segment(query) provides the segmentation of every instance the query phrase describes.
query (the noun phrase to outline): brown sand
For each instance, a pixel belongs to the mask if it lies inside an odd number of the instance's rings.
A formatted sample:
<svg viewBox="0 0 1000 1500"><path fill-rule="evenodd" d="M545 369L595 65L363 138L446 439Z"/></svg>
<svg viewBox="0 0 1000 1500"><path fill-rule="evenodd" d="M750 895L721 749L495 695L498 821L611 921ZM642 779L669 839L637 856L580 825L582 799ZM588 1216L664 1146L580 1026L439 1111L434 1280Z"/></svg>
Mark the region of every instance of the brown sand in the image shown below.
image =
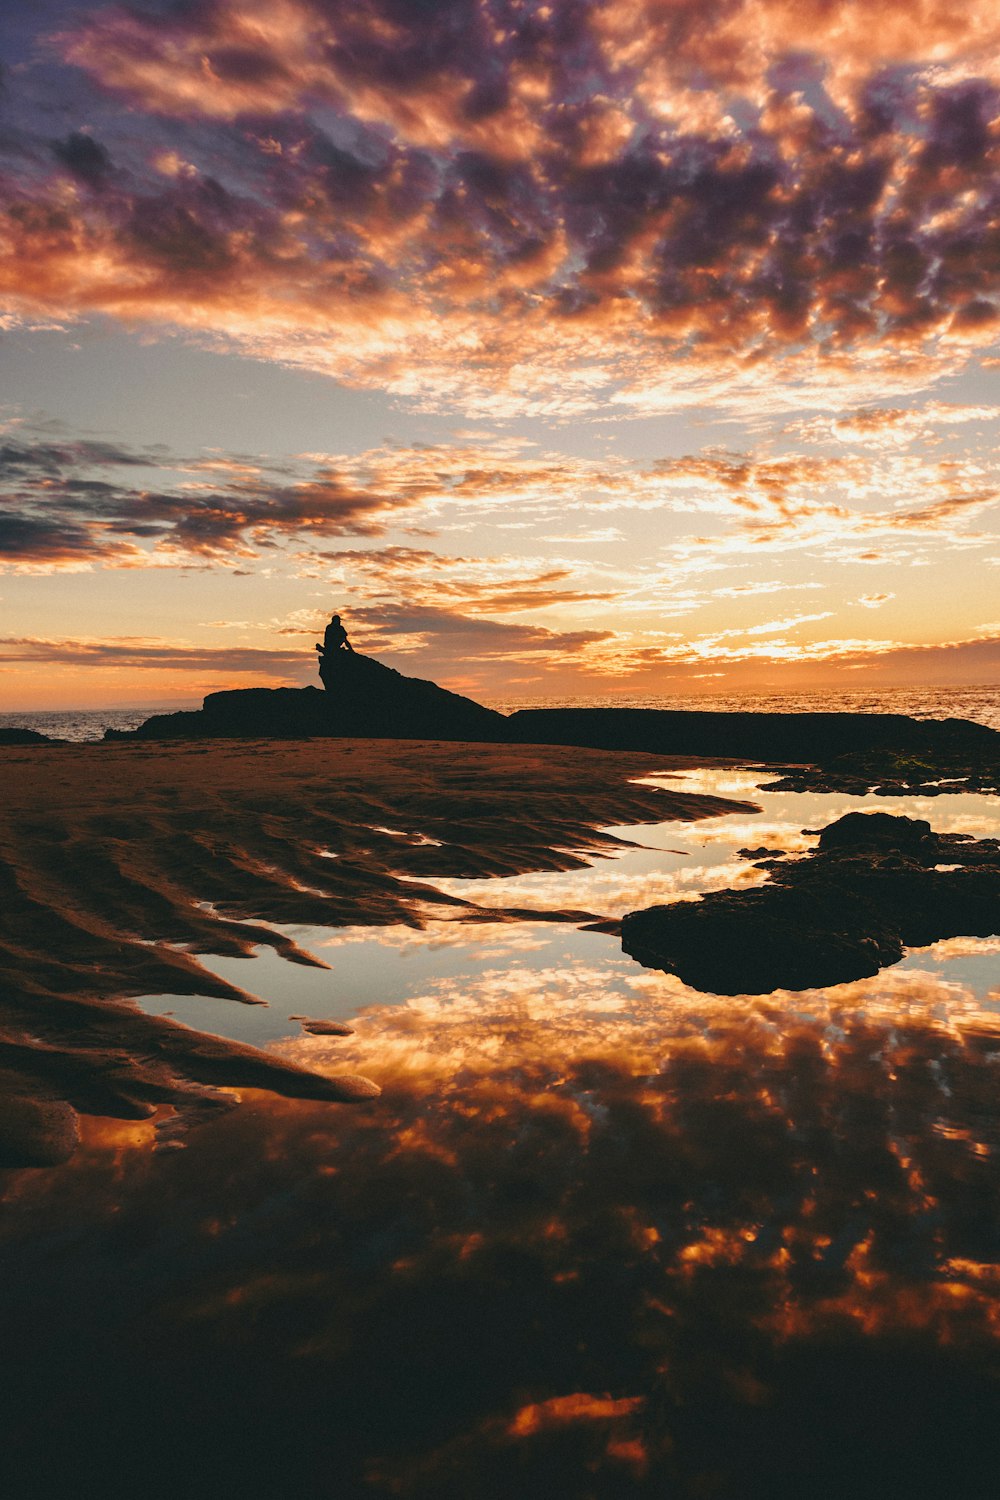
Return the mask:
<svg viewBox="0 0 1000 1500"><path fill-rule="evenodd" d="M0 1006L0 1165L64 1159L74 1148L75 1111L127 1119L148 1117L161 1105L212 1105L218 1087L264 1088L290 1097L351 1101L376 1095L376 1087L358 1076L323 1077L269 1053L143 1014L129 998L149 994L196 994L262 1003L203 968L198 953L239 955L265 943L296 963L318 963L266 922L330 926L403 923L420 927L424 903L442 903L473 921L499 915L435 891L434 878L570 869L587 863L584 851L607 852L619 841L596 830L603 825L701 818L744 805L631 784L629 778L694 762L573 748L359 740L265 741L67 746L0 749L4 802L0 817ZM547 920L594 921L600 913L545 913Z"/></svg>

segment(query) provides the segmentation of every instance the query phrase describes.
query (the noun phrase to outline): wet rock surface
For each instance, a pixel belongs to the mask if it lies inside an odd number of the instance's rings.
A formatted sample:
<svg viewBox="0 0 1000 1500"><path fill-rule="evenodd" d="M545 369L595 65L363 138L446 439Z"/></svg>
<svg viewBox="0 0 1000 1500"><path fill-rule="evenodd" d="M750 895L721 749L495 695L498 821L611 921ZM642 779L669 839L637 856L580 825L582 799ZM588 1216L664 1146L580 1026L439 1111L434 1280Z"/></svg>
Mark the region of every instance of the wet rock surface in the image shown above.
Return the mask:
<svg viewBox="0 0 1000 1500"><path fill-rule="evenodd" d="M780 779L761 784L765 790L807 793L842 793L861 796L873 793L882 797L922 796L929 797L960 793L980 793L997 794L1000 789L1000 752L995 743L995 731L985 730L994 736L994 742L984 739L975 747L942 738L938 743L909 748L904 744L816 757L814 764L775 767Z"/></svg>
<svg viewBox="0 0 1000 1500"><path fill-rule="evenodd" d="M622 949L647 967L669 971L699 990L722 994L766 993L779 988L795 990L833 985L871 976L902 958L905 947L925 946L947 937L995 935L1000 929L1000 844L994 839L975 840L963 834L935 834L927 821L883 814L850 813L821 830L817 850L806 858L773 864L770 884L752 890L713 892L697 901L658 906L627 914L622 921Z"/></svg>
<svg viewBox="0 0 1000 1500"><path fill-rule="evenodd" d="M254 1005L265 1001L214 973L210 956L247 957L260 945L299 965L325 969L325 961L299 947L284 927L420 926L425 902L481 922L492 913L434 888L434 878L585 868L588 851L618 847L600 827L669 817L690 821L754 806L634 783L654 768L648 761L577 751L356 739L295 742L74 745L0 752L0 1101L0 1167L50 1165L72 1151L77 1114L137 1122L167 1106L188 1121L205 1119L232 1104L219 1090L266 1090L292 1098L354 1104L378 1094L364 1076L325 1071L134 1008L131 996L203 997ZM307 1035L337 1038L349 1028L305 1016ZM559 912L558 920L593 920L594 913Z"/></svg>
<svg viewBox="0 0 1000 1500"><path fill-rule="evenodd" d="M79 1140L79 1125L77 1113L67 1102L58 1099L29 1097L23 1090L23 1079L6 1073L0 1076L0 1169L15 1167L50 1167L67 1160L73 1155Z"/></svg>

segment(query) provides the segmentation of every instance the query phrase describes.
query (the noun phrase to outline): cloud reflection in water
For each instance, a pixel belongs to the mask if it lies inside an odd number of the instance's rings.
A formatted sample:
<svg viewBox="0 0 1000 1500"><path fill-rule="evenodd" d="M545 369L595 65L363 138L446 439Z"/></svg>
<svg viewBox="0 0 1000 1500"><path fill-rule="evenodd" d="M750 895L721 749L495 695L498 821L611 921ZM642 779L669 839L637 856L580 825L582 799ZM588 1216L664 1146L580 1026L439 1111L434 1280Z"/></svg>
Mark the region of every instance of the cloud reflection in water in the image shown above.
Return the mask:
<svg viewBox="0 0 1000 1500"><path fill-rule="evenodd" d="M927 819L937 831L996 836L998 828L997 800L985 795L908 796L904 798L857 797L839 793L789 793L762 791L760 785L774 779L770 773L710 767L638 778L636 784L751 801L762 809L754 816L739 811L693 823L666 822L642 827L618 825L603 830L634 845L601 858L591 852L592 864L583 870L533 872L501 878L435 878L434 885L448 894L489 905L530 907L544 912L579 906L614 917L647 905L694 899L704 892L764 884L768 874L738 856L740 848L766 846L797 857L816 845L810 833L853 811L882 811Z"/></svg>
<svg viewBox="0 0 1000 1500"><path fill-rule="evenodd" d="M207 1454L225 1490L312 1495L753 1497L989 1493L996 1390L1000 1025L983 995L928 968L897 969L854 985L752 1001L696 995L671 978L602 962L611 944L593 934L593 959L570 970L529 968L530 947L505 966L433 982L401 1005L364 1011L354 1040L301 1039L281 1045L285 1055L342 1070L357 1045L385 1091L376 1108L348 1112L258 1096L197 1132L186 1151L152 1152L152 1126L93 1126L88 1148L66 1168L15 1178L2 1252L10 1271L0 1295L21 1379L13 1410L14 1452L43 1480L87 1464L139 1482L154 1451L160 1476L179 1484L194 1454Z"/></svg>

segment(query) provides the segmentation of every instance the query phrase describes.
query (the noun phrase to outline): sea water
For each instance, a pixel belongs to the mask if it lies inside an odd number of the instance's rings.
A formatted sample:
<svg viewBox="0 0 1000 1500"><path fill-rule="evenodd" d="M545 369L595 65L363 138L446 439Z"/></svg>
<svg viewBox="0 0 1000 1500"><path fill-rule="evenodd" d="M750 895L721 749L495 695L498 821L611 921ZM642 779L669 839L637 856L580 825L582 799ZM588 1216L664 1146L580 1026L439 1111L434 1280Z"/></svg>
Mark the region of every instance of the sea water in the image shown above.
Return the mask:
<svg viewBox="0 0 1000 1500"><path fill-rule="evenodd" d="M118 709L103 709L0 712L0 728L16 727L29 729L54 739L76 742L90 742L103 740L105 729L133 730L154 714L172 711L159 708L140 708Z"/></svg>
<svg viewBox="0 0 1000 1500"><path fill-rule="evenodd" d="M653 709L695 711L779 713L810 713L819 712L904 714L919 718L966 718L1000 730L1000 686L991 684L971 687L881 688L836 692L761 693L743 692L663 696L622 694L558 697L483 699L489 706L505 712L529 709L581 708L588 707Z"/></svg>
<svg viewBox="0 0 1000 1500"><path fill-rule="evenodd" d="M803 692L791 694L760 694L746 693L660 696L619 694L560 697L547 696L495 698L482 694L479 701L506 714L522 709L539 709L588 707L741 712L791 713L824 712L905 714L920 718L966 718L1000 730L1000 685L967 687L932 687L924 689L872 689L843 692ZM106 728L132 730L154 714L199 707L194 701L167 707L6 712L0 712L0 727L25 727L55 738L79 742L101 740Z"/></svg>

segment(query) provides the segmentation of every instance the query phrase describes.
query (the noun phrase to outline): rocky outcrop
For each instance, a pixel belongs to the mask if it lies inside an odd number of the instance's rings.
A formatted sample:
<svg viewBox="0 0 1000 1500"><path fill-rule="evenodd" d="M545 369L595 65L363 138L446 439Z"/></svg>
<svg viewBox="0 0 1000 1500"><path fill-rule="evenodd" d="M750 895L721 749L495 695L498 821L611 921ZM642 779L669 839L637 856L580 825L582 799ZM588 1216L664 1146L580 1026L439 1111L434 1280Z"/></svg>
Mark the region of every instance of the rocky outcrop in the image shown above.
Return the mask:
<svg viewBox="0 0 1000 1500"><path fill-rule="evenodd" d="M622 921L622 949L644 965L673 973L696 989L722 994L767 993L779 988L797 990L867 978L903 957L904 947L920 947L951 936L995 936L1000 930L1000 845L996 840L933 832L928 822L883 814L850 813L823 830L814 854L772 865L770 884L751 890L714 892L694 902L681 902L630 913Z"/></svg>
<svg viewBox="0 0 1000 1500"><path fill-rule="evenodd" d="M0 727L0 746L9 746L18 747L22 746L56 744L63 742L41 733L24 727Z"/></svg>
<svg viewBox="0 0 1000 1500"><path fill-rule="evenodd" d="M156 715L133 731L106 730L105 739L288 738L347 736L405 739L423 738L463 741L497 741L506 738L506 717L426 680L408 677L362 654L340 651L328 673L326 692L315 687L235 690L208 694L201 710Z"/></svg>
<svg viewBox="0 0 1000 1500"><path fill-rule="evenodd" d="M317 688L246 689L209 694L201 710L155 715L134 731L107 730L105 739L290 738L345 736L553 745L767 762L790 767L783 787L805 790L824 777L839 789L862 792L891 776L908 775L904 790L940 776L940 767L955 767L964 776L979 776L976 785L992 784L990 766L1000 767L1000 735L987 727L964 720L918 720L904 715L707 712L633 709L569 709L523 710L507 716L425 680L408 677L362 654L338 650L326 661L326 692Z"/></svg>
<svg viewBox="0 0 1000 1500"><path fill-rule="evenodd" d="M949 758L980 763L992 757L1000 758L1000 735L985 726L961 719L921 720L900 714L711 712L634 709L583 708L516 711L508 720L510 736L523 742L573 745L606 749L644 751L673 755L707 756L783 763L798 762L827 765L839 757L900 757L922 764L921 756L929 763Z"/></svg>

